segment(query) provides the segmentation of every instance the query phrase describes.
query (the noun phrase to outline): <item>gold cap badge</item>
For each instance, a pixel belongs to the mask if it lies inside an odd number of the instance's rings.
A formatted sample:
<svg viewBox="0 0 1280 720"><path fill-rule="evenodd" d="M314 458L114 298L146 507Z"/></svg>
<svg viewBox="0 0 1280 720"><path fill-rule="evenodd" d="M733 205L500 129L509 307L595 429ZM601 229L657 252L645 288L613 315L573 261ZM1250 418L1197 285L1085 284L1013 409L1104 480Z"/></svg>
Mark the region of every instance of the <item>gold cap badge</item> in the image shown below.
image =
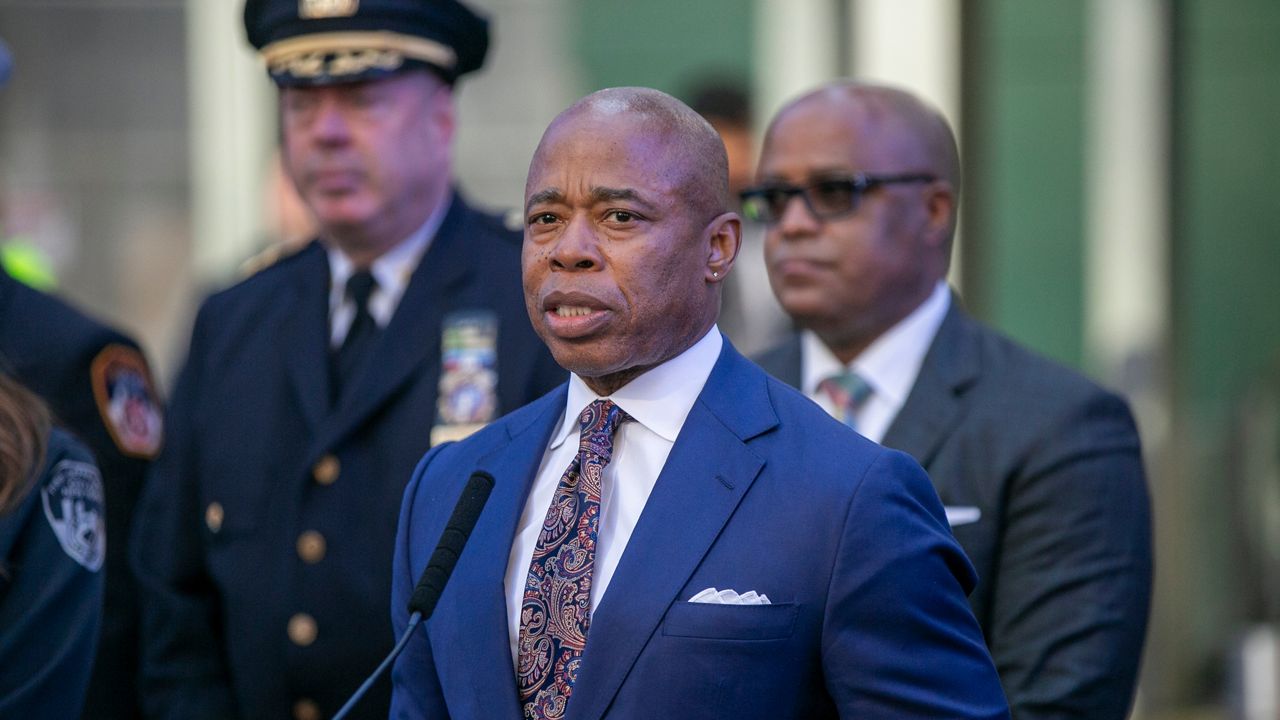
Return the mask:
<svg viewBox="0 0 1280 720"><path fill-rule="evenodd" d="M353 16L358 12L359 0L299 0L299 17L303 19L314 19Z"/></svg>

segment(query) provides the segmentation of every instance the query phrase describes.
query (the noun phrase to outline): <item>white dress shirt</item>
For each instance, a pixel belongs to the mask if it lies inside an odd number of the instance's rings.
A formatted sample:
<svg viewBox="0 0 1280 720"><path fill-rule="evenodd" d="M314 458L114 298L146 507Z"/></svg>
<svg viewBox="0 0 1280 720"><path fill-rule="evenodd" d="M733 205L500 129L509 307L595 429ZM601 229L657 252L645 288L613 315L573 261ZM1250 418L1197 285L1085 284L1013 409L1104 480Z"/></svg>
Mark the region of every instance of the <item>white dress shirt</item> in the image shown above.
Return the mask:
<svg viewBox="0 0 1280 720"><path fill-rule="evenodd" d="M678 356L650 370L607 397L633 418L616 429L611 460L602 473L601 507L591 589L591 608L598 607L652 490L685 421L720 354L724 340L715 325L702 339ZM554 492L579 448L578 415L591 403L600 398L575 374L570 375L566 407L546 450L523 511L511 549L505 581L512 658L518 666L518 643L521 606L533 552Z"/></svg>
<svg viewBox="0 0 1280 720"><path fill-rule="evenodd" d="M842 364L816 334L808 330L801 332L801 387L803 392L834 417L840 417L828 395L818 389L819 382L848 369L856 373L871 386L872 392L855 414L856 427L859 433L876 442L881 442L890 425L903 406L917 378L925 356L950 306L950 291L945 281L940 281L926 300L906 317L883 334L848 365Z"/></svg>
<svg viewBox="0 0 1280 720"><path fill-rule="evenodd" d="M385 327L393 316L414 272L430 245L452 202L450 196L433 212L419 229L373 261L369 269L377 283L368 301L368 312L379 328ZM345 287L347 282L356 269L353 262L340 250L331 244L325 243L330 269L329 313L330 323L330 348L341 346L355 318L355 303L346 296Z"/></svg>

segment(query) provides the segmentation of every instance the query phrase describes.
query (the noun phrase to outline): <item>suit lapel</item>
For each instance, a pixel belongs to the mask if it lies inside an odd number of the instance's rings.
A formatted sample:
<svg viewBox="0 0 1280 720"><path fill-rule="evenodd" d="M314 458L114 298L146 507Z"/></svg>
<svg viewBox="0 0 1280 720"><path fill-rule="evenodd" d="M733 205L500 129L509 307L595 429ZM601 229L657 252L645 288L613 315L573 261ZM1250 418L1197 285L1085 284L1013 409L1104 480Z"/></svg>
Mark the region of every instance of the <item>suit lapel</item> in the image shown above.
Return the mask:
<svg viewBox="0 0 1280 720"><path fill-rule="evenodd" d="M951 305L925 358L918 377L905 403L885 434L882 444L906 452L916 458L921 465L927 467L944 441L958 425L967 407L964 393L981 375L981 353L977 337L959 305L959 300L953 294Z"/></svg>
<svg viewBox="0 0 1280 720"><path fill-rule="evenodd" d="M453 694L470 694L481 711L479 718L516 718L521 716L509 642L505 584L505 576L515 532L543 454L564 407L566 386L538 402L543 406L526 427L511 429L510 441L480 459L476 469L489 472L495 478L495 487L449 584L449 602L440 603L430 626L448 629L441 635L466 638L457 655L438 655L437 663L452 663L463 670L453 676L463 680L446 690Z"/></svg>
<svg viewBox="0 0 1280 720"><path fill-rule="evenodd" d="M391 320L381 333L371 357L351 387L346 389L318 435L313 457L339 441L348 433L362 425L366 419L386 403L405 382L440 361L442 319L456 304L455 288L470 275L473 260L469 255L464 235L466 208L457 197L425 255L419 263Z"/></svg>
<svg viewBox="0 0 1280 720"><path fill-rule="evenodd" d="M726 342L722 354L684 425L640 517L604 597L593 614L584 661L566 717L570 720L594 720L603 716L625 678L667 610L703 558L765 464L744 442L778 424L767 394L766 378Z"/></svg>
<svg viewBox="0 0 1280 720"><path fill-rule="evenodd" d="M328 312L329 270L326 254L319 242L313 242L297 260L299 267L293 279L291 307L280 315L284 340L281 346L286 355L285 363L289 380L309 430L316 431L329 411L330 397L328 358L329 332Z"/></svg>

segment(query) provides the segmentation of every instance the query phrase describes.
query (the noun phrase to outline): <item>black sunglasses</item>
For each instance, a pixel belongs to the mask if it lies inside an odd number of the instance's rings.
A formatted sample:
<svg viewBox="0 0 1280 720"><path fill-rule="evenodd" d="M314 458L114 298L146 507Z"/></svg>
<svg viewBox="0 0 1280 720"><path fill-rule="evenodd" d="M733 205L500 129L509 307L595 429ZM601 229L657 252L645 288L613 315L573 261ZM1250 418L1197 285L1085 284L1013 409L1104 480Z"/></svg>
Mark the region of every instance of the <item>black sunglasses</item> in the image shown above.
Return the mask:
<svg viewBox="0 0 1280 720"><path fill-rule="evenodd" d="M934 182L937 178L933 175L924 174L867 175L859 173L849 177L838 177L821 179L804 186L787 185L778 183L768 184L743 190L740 195L744 217L750 221L772 224L778 222L783 216L792 197L800 194L812 215L820 220L833 219L854 212L861 195L879 185Z"/></svg>

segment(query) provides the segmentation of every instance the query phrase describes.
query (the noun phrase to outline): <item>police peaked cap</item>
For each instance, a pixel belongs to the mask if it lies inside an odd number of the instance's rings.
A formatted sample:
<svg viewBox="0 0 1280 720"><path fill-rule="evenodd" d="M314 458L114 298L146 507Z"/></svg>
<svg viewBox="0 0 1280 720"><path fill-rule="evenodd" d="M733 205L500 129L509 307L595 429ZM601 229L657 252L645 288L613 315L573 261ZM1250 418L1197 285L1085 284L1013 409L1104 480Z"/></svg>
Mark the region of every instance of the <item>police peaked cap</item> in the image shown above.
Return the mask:
<svg viewBox="0 0 1280 720"><path fill-rule="evenodd" d="M482 66L489 44L488 21L457 0L246 0L244 17L248 40L264 59L269 75L280 86L333 84L380 78L409 67L426 65L449 82Z"/></svg>

